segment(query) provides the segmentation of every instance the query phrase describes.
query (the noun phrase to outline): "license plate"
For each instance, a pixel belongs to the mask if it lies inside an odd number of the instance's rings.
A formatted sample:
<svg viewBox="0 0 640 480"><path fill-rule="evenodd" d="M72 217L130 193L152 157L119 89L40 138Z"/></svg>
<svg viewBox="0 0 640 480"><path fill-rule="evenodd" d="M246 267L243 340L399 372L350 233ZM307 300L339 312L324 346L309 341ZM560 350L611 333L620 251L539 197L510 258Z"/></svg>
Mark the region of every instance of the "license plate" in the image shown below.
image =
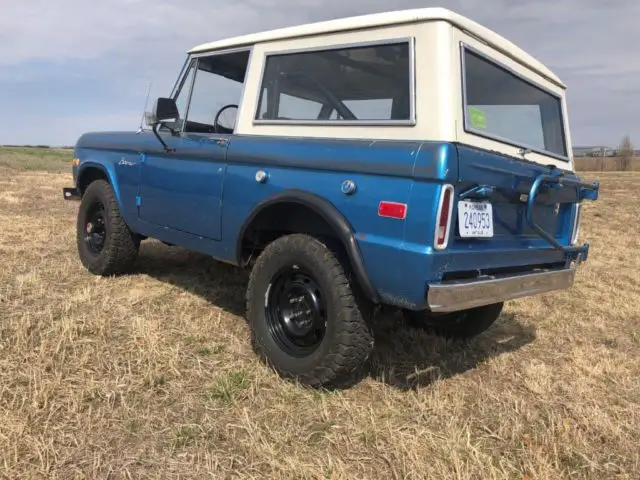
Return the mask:
<svg viewBox="0 0 640 480"><path fill-rule="evenodd" d="M460 236L464 238L493 237L493 217L492 206L490 203L482 202L458 201L458 223Z"/></svg>

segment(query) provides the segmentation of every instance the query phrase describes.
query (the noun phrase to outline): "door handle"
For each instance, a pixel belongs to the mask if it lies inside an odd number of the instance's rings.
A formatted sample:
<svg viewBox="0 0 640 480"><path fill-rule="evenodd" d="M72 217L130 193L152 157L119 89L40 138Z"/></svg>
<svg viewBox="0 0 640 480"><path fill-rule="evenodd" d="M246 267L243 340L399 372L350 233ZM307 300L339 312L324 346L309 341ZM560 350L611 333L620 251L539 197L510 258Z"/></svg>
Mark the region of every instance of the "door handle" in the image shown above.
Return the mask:
<svg viewBox="0 0 640 480"><path fill-rule="evenodd" d="M225 137L209 137L207 140L218 145L223 147L227 145L229 139Z"/></svg>

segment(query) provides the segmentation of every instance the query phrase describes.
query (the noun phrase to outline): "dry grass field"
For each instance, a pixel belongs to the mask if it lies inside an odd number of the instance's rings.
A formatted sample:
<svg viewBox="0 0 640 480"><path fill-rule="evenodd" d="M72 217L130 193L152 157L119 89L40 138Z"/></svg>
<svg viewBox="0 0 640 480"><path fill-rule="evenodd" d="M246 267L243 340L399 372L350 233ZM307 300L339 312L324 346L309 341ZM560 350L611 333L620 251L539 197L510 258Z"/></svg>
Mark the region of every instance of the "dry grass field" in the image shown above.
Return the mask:
<svg viewBox="0 0 640 480"><path fill-rule="evenodd" d="M575 157L574 159L576 171L590 171L594 172L607 171L621 171L625 170L622 157L609 157L605 158L591 157ZM627 167L627 170L632 171L640 171L640 156L631 158Z"/></svg>
<svg viewBox="0 0 640 480"><path fill-rule="evenodd" d="M573 290L510 302L500 320L486 334L466 344L445 341L408 328L398 318L380 317L376 333L377 345L368 376L352 389L329 392L308 390L281 380L256 360L250 348L248 328L243 318L245 275L201 255L151 241L144 242L134 274L102 280L84 271L74 248L77 203L62 200L61 188L70 184L69 154L0 150L0 477L14 479L145 478L472 479L640 478L640 252L637 193L640 188L640 173L598 172L603 184L600 201L586 204L582 238L592 243L591 259L581 268Z"/></svg>

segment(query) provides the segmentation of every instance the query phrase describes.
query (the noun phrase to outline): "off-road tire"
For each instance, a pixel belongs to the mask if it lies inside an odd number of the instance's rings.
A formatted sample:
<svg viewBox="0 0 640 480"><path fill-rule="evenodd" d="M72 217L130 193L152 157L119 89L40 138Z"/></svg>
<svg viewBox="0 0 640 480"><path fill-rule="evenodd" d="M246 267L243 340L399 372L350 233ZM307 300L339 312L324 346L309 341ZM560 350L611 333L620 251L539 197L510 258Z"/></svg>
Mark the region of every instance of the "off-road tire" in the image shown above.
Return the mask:
<svg viewBox="0 0 640 480"><path fill-rule="evenodd" d="M347 271L334 252L324 243L314 237L304 234L291 234L276 239L263 250L252 269L247 290L247 318L252 331L252 345L258 356L282 377L296 381L304 385L317 388L344 388L351 380L356 381L373 348L374 339L366 303L358 294L357 285L351 286ZM269 313L272 304L283 305L270 298L278 293L278 280L280 273L291 270L310 273L312 286L317 287L318 297L324 302L326 322L320 321L326 328L323 338L316 343L316 351L300 354L291 354L273 332L273 317L283 318ZM289 308L290 300L288 305L285 301L284 309Z"/></svg>
<svg viewBox="0 0 640 480"><path fill-rule="evenodd" d="M89 185L84 193L80 203L77 219L77 247L80 259L85 268L93 274L104 276L116 275L129 272L137 257L140 243L140 237L129 229L120 212L112 187L107 181L100 179L94 181ZM87 226L91 213L98 205L103 207L104 226L105 234L102 248L99 252L93 251L86 240L87 234Z"/></svg>
<svg viewBox="0 0 640 480"><path fill-rule="evenodd" d="M439 336L451 339L469 339L479 335L489 329L498 318L503 308L503 302L493 304L441 315L433 315L428 312L404 310L403 315L408 324L413 327L422 329Z"/></svg>

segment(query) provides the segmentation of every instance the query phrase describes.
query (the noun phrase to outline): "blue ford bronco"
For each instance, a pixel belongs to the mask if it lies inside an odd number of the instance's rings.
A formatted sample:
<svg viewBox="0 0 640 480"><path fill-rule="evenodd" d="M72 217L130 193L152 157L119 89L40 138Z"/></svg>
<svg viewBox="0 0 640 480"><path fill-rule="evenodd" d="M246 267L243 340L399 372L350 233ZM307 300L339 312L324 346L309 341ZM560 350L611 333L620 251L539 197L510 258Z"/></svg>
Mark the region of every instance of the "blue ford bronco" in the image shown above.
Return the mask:
<svg viewBox="0 0 640 480"><path fill-rule="evenodd" d="M354 377L373 349L372 319L379 306L400 309L409 323L450 338L469 338L486 330L499 317L504 301L571 287L578 264L586 260L589 246L578 242L581 201L598 199L599 183L583 183L574 172L564 83L541 63L504 38L469 19L440 7L361 16L286 28L207 43L190 50L170 96L158 98L146 118L147 127L137 131L85 133L77 142L73 167L74 187L64 189L64 198L80 200L77 222L77 246L81 263L95 275L116 275L127 271L135 261L141 241L150 238L198 252L251 271L245 300L256 353L281 375L311 386L332 386Z"/></svg>

